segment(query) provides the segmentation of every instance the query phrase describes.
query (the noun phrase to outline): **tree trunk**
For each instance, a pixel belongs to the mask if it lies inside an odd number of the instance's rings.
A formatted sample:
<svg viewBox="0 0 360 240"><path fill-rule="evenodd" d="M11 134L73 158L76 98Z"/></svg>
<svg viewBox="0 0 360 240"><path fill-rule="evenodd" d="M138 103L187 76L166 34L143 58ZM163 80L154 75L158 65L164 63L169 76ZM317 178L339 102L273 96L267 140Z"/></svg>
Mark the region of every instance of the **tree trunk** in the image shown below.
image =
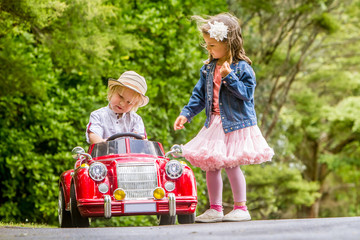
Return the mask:
<svg viewBox="0 0 360 240"><path fill-rule="evenodd" d="M310 207L310 211L309 216L311 218L318 218L319 216L319 211L321 198L319 199L317 199L314 204Z"/></svg>

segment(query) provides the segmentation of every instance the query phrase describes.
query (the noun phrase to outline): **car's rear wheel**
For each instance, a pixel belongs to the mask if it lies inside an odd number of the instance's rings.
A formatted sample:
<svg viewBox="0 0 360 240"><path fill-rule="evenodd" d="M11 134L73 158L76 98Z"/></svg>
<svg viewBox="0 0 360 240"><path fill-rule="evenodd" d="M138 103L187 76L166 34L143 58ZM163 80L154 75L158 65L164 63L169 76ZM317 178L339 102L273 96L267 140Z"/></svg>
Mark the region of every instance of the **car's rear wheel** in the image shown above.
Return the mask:
<svg viewBox="0 0 360 240"><path fill-rule="evenodd" d="M70 207L71 217L72 223L74 227L89 227L90 223L89 222L89 218L81 216L81 215L77 206L77 204L75 190L74 184L71 184L70 193Z"/></svg>
<svg viewBox="0 0 360 240"><path fill-rule="evenodd" d="M66 211L65 206L66 206L64 192L63 193L63 189L60 185L59 189L58 206L58 213L59 227L63 228L67 228L72 227L72 224L71 215L69 211Z"/></svg>
<svg viewBox="0 0 360 240"><path fill-rule="evenodd" d="M174 225L176 221L176 214L175 216L165 215L158 215L158 221L159 225Z"/></svg>
<svg viewBox="0 0 360 240"><path fill-rule="evenodd" d="M195 213L188 215L178 215L178 222L181 224L191 224L195 222Z"/></svg>

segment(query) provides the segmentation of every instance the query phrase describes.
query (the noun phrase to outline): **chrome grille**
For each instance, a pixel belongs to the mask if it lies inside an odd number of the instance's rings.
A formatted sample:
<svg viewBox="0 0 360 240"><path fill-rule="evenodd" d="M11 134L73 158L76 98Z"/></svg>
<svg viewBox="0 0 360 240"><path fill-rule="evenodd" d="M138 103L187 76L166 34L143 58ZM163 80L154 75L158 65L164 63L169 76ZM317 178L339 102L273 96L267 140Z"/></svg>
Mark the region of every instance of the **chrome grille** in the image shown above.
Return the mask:
<svg viewBox="0 0 360 240"><path fill-rule="evenodd" d="M126 193L126 200L131 199L144 199L153 198L153 191L157 186L157 172L156 167L154 163L121 163L117 165L117 171L118 187L123 189Z"/></svg>

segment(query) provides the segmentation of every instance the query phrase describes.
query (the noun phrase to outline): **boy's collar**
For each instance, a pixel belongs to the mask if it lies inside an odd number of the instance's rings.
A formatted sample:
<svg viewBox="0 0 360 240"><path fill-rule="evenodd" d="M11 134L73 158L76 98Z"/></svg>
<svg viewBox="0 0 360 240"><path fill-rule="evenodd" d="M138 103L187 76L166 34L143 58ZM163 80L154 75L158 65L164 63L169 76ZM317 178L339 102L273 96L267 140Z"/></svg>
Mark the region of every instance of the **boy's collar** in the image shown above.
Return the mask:
<svg viewBox="0 0 360 240"><path fill-rule="evenodd" d="M116 115L118 119L123 118L121 119L125 118L128 113L128 112L124 113L121 113L123 114L117 113L114 114Z"/></svg>

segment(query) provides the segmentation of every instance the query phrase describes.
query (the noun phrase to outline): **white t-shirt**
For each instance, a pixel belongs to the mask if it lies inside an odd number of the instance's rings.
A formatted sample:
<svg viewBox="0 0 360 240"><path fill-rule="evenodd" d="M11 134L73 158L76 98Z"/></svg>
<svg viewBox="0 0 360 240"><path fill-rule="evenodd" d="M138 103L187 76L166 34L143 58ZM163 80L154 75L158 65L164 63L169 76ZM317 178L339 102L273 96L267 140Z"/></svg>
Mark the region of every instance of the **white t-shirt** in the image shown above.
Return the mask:
<svg viewBox="0 0 360 240"><path fill-rule="evenodd" d="M92 132L105 139L117 133L131 132L135 132L140 135L146 136L144 124L142 119L139 115L132 111L125 113L120 117L107 106L94 111L93 111L90 116L89 122L87 126L86 135L86 139L89 144L90 142L88 132Z"/></svg>

